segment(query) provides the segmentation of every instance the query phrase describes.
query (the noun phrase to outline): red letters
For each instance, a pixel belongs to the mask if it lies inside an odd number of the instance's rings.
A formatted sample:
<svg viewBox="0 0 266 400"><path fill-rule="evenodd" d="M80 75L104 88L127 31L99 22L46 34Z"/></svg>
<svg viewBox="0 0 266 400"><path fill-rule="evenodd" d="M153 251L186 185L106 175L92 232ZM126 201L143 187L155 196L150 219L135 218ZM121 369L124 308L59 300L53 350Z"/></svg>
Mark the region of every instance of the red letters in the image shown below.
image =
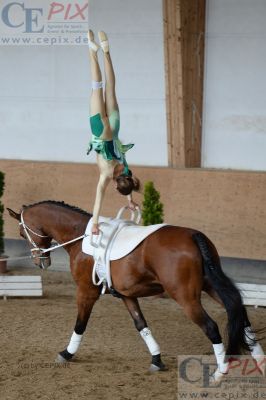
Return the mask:
<svg viewBox="0 0 266 400"><path fill-rule="evenodd" d="M48 17L48 21L52 20L52 17L57 14L61 14L63 20L67 22L69 20L73 20L77 18L79 18L83 20L86 20L86 16L84 14L86 10L88 7L88 1L85 1L85 5L81 6L77 3L73 4L73 3L64 4L57 2L55 2L51 3L49 12Z"/></svg>
<svg viewBox="0 0 266 400"><path fill-rule="evenodd" d="M254 359L250 357L250 358L239 359L231 358L229 362L229 366L228 370L237 369L239 369L240 373L240 376L247 376L252 374L257 371L261 374L265 367L266 360L264 356L260 362L258 362Z"/></svg>

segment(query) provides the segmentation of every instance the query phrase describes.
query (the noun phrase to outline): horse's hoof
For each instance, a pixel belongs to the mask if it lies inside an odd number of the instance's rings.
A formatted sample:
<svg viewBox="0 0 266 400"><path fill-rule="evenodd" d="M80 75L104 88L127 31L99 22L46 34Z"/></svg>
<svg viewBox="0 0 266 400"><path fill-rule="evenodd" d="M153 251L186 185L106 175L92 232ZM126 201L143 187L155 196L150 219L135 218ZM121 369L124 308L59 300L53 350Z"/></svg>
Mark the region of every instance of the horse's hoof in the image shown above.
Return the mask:
<svg viewBox="0 0 266 400"><path fill-rule="evenodd" d="M221 382L227 374L228 373L224 373L220 372L218 369L211 375L210 380L210 382L213 384L217 384Z"/></svg>
<svg viewBox="0 0 266 400"><path fill-rule="evenodd" d="M162 362L161 363L157 365L153 364L150 365L149 372L154 373L154 372L163 371L167 371L168 369Z"/></svg>
<svg viewBox="0 0 266 400"><path fill-rule="evenodd" d="M264 377L265 375L265 361L266 359L264 354L262 355L257 355L252 357L255 359L255 360L258 368L260 372Z"/></svg>
<svg viewBox="0 0 266 400"><path fill-rule="evenodd" d="M159 354L152 356L151 365L149 369L150 372L165 371L169 370L168 369L164 364L161 359L161 355Z"/></svg>
<svg viewBox="0 0 266 400"><path fill-rule="evenodd" d="M74 355L68 352L67 349L63 350L62 352L58 353L57 357L55 361L60 364L65 363L71 360L72 360L72 359Z"/></svg>
<svg viewBox="0 0 266 400"><path fill-rule="evenodd" d="M55 362L61 364L66 363L69 361L67 360L59 353L56 358L55 361Z"/></svg>

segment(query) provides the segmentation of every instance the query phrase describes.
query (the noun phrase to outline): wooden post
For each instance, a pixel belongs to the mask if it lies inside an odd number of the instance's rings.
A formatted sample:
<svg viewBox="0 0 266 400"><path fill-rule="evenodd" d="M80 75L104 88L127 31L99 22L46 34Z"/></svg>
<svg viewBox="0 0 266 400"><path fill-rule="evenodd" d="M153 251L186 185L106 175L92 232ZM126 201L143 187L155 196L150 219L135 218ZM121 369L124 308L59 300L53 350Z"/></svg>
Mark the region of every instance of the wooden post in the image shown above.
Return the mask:
<svg viewBox="0 0 266 400"><path fill-rule="evenodd" d="M201 140L202 118L203 77L204 55L205 19L205 0L163 0L164 23L166 86L168 137L169 166L176 167L201 167Z"/></svg>

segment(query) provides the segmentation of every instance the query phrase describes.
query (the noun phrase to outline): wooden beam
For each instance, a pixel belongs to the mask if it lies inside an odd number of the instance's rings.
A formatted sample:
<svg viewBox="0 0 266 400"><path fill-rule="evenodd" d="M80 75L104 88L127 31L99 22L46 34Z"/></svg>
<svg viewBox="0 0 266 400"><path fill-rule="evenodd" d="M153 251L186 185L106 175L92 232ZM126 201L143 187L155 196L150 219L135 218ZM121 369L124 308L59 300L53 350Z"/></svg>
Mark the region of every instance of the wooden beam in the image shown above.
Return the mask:
<svg viewBox="0 0 266 400"><path fill-rule="evenodd" d="M164 0L163 4L164 24L165 61L166 81L167 122L168 126L168 144L169 166L176 167L201 167L201 145L202 113L204 50L205 24L205 0Z"/></svg>
<svg viewBox="0 0 266 400"><path fill-rule="evenodd" d="M169 166L173 166L180 167L185 165L184 121L183 98L183 80L182 57L182 53L180 37L180 28L181 24L180 17L180 5L179 1L173 0L164 0L164 37L165 59L166 85L167 118L168 142L168 150Z"/></svg>

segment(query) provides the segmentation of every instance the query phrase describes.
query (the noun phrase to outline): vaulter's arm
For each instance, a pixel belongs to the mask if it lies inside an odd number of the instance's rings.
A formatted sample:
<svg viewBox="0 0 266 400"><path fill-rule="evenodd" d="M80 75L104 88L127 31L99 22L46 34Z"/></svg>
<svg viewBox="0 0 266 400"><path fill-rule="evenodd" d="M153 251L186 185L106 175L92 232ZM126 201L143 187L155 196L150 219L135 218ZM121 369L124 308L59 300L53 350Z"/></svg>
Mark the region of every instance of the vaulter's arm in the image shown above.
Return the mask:
<svg viewBox="0 0 266 400"><path fill-rule="evenodd" d="M103 173L101 173L100 176L97 187L95 201L93 211L93 224L92 233L97 234L99 234L98 226L98 222L100 213L102 206L103 200L105 193L107 187L111 179Z"/></svg>
<svg viewBox="0 0 266 400"><path fill-rule="evenodd" d="M127 196L128 204L128 208L134 211L135 210L140 206L133 200L132 193L128 195Z"/></svg>

